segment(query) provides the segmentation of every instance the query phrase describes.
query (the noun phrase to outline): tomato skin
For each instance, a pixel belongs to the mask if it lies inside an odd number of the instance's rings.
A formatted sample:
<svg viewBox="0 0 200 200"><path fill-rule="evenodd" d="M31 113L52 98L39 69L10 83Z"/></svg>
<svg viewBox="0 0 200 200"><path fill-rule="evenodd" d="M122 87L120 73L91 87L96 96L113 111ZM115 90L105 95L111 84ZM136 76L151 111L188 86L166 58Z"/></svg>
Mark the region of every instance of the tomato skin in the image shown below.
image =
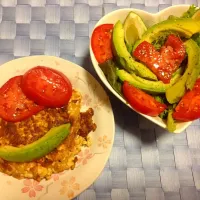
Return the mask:
<svg viewBox="0 0 200 200"><path fill-rule="evenodd" d="M133 56L137 59L144 63L158 78L158 79L163 81L165 83L169 83L172 73L170 69L162 57L160 53L160 52L157 51L154 46L146 41L145 41L140 44L139 44L133 53Z"/></svg>
<svg viewBox="0 0 200 200"><path fill-rule="evenodd" d="M178 104L175 109L175 112L173 113L173 117L175 120L187 122L187 121L191 121L200 118L200 79L198 79L195 84L192 90L187 92L186 93L182 98Z"/></svg>
<svg viewBox="0 0 200 200"><path fill-rule="evenodd" d="M92 34L91 39L91 46L95 57L98 63L101 64L107 61L108 60L113 58L112 49L112 44L111 40L112 34L113 24L102 24L95 28Z"/></svg>
<svg viewBox="0 0 200 200"><path fill-rule="evenodd" d="M161 47L160 52L156 50L154 46L146 41L145 41L138 45L133 54L134 57L142 62L150 68L152 72L153 72L157 75L158 79L164 82L165 83L169 83L171 78L172 74L177 70L184 58L186 53L183 42L177 37L175 35L171 34L172 35L169 35L164 45Z"/></svg>
<svg viewBox="0 0 200 200"><path fill-rule="evenodd" d="M5 120L9 122L16 122L24 120L44 109L44 107L36 104L32 101L28 99L22 91L21 88L21 84L22 76L15 76L7 81L0 89L0 117Z"/></svg>
<svg viewBox="0 0 200 200"><path fill-rule="evenodd" d="M29 98L38 104L43 106L55 108L53 107L61 107L67 104L69 101L71 97L72 93L72 87L71 83L67 77L63 74L59 72L56 70L46 67L41 66L37 66L27 71L24 75L22 81L22 90L28 98Z"/></svg>
<svg viewBox="0 0 200 200"><path fill-rule="evenodd" d="M167 64L169 64L172 69L173 72L176 71L182 62L186 54L186 51L183 43L180 38L172 34L170 34L167 39L165 43L161 49L161 51L160 49L161 55Z"/></svg>
<svg viewBox="0 0 200 200"><path fill-rule="evenodd" d="M153 97L139 89L131 85L126 81L124 81L122 88L123 93L125 97L131 106L137 111L150 116L157 116L167 108L167 106L155 100Z"/></svg>

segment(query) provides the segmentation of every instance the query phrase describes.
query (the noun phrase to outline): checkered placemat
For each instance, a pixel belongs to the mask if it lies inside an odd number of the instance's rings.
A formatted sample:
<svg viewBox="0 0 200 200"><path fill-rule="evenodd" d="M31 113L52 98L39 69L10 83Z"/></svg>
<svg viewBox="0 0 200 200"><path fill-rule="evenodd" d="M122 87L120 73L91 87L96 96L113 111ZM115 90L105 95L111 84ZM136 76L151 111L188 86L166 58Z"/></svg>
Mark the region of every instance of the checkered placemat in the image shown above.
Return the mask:
<svg viewBox="0 0 200 200"><path fill-rule="evenodd" d="M116 133L115 140L112 152L108 162L100 177L95 181L93 185L80 195L76 200L200 200L200 121L198 120L184 132L180 134L170 134L130 110L118 100L108 91L114 111L116 124ZM200 0L0 0L0 64L19 57L42 54L58 56L76 63L85 68L99 80L92 66L89 56L88 45L89 47L89 37L92 29L96 23L103 15L120 8L130 7L142 9L151 12L157 12L169 6L176 4L191 4L200 5Z"/></svg>

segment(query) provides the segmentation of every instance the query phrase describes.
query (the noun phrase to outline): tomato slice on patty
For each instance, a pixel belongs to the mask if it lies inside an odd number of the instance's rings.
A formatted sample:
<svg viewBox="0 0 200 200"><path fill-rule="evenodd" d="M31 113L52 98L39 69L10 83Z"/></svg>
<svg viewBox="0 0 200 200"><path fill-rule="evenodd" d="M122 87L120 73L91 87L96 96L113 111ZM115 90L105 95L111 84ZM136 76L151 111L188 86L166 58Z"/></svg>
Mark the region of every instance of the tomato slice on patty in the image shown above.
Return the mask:
<svg viewBox="0 0 200 200"><path fill-rule="evenodd" d="M72 86L70 81L65 75L58 71L50 68L41 66L37 66L27 71L24 75L22 81L22 90L26 96L38 104L43 106L55 108L56 107L61 107L68 104L72 94Z"/></svg>
<svg viewBox="0 0 200 200"><path fill-rule="evenodd" d="M22 76L15 76L7 81L0 89L0 117L5 120L11 122L16 122L24 120L44 109L44 107L39 105L35 104L32 100L28 99L22 91L21 86Z"/></svg>
<svg viewBox="0 0 200 200"><path fill-rule="evenodd" d="M131 85L126 81L123 83L122 90L124 95L129 104L137 111L150 116L157 116L167 108L167 106L155 100L153 97L139 89Z"/></svg>
<svg viewBox="0 0 200 200"><path fill-rule="evenodd" d="M104 24L95 28L95 29L93 32L91 39L91 45L94 55L96 59L99 64L103 63L108 60L113 58L111 57L113 57L111 45L112 44L111 40L112 34L113 24Z"/></svg>

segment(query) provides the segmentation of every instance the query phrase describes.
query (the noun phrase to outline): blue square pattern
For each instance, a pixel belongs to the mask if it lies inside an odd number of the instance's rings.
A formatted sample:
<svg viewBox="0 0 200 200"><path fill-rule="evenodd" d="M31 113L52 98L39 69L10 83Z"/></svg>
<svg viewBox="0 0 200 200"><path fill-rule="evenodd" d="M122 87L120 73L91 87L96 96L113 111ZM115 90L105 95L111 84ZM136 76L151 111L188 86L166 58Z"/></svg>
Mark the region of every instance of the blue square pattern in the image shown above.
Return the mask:
<svg viewBox="0 0 200 200"><path fill-rule="evenodd" d="M108 161L103 171L97 180L85 191L75 198L77 200L200 200L200 121L197 120L181 134L171 134L139 115L129 109L109 93L115 117L116 129L116 135L112 151ZM101 17L106 14L117 9L128 7L142 9L146 11L154 13L164 9L172 5L183 4L191 4L200 5L200 0L39 0L0 0L0 65L15 58L32 55L40 55L44 54L57 56L72 61L84 67L96 77L97 77L92 66L89 56L89 39L94 26Z"/></svg>

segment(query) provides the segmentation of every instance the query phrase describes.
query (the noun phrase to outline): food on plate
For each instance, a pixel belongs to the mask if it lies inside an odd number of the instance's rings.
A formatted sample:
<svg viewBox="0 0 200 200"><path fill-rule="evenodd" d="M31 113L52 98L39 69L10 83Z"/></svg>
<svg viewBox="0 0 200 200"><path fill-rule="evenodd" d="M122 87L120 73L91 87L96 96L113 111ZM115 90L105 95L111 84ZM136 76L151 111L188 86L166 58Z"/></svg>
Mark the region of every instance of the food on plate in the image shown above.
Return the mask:
<svg viewBox="0 0 200 200"><path fill-rule="evenodd" d="M171 132L175 132L177 123L191 121L200 118L199 105L197 100L199 97L199 91L200 65L200 9L192 4L186 12L179 16L170 16L165 20L148 27L140 16L132 11L130 11L124 21L118 20L114 24L110 24L109 39L101 38L101 52L105 51L104 44L112 44L107 47L106 52L113 52L106 59L99 61L99 57L101 57L100 50L95 49L93 45L91 46L95 57L106 78L115 91L123 97L131 105L133 109L143 114L154 117L160 117L166 125L167 129ZM97 32L100 34L101 27L105 27L104 23L95 28L91 38L91 43L95 43Z"/></svg>
<svg viewBox="0 0 200 200"><path fill-rule="evenodd" d="M132 85L131 85L126 81L124 81L123 86L123 94L130 104L132 106L138 110L138 111L148 115L151 116L156 116L161 113L165 110L167 106L163 103L161 103L155 100L155 98L139 89L138 89Z"/></svg>
<svg viewBox="0 0 200 200"><path fill-rule="evenodd" d="M25 119L38 112L44 109L44 107L40 105L38 105L26 97L22 91L21 86L20 88L22 77L23 76L15 76L6 82L0 89L0 117L8 121L13 122L14 122Z"/></svg>
<svg viewBox="0 0 200 200"><path fill-rule="evenodd" d="M55 70L40 66L39 66L30 70L23 75L22 82L22 90L27 97L37 103L37 104L49 107L60 107L65 105L69 100L71 96L72 92L72 86L68 78L60 72L59 72Z"/></svg>
<svg viewBox="0 0 200 200"><path fill-rule="evenodd" d="M111 48L111 36L112 32L111 32L113 28L113 24L104 24L104 25L97 27L95 31L94 29L92 40L91 43L94 53L95 51L96 58L99 63L103 63L108 60L112 58L113 56L113 54Z"/></svg>
<svg viewBox="0 0 200 200"><path fill-rule="evenodd" d="M164 83L169 83L171 79L172 75L179 67L183 60L185 56L185 49L183 43L179 38L172 34L168 36L166 41L164 45L161 47L160 52L156 50L156 49L152 44L145 41L138 45L138 47L133 52L133 56L137 59L144 63L158 78L160 80Z"/></svg>
<svg viewBox="0 0 200 200"><path fill-rule="evenodd" d="M46 155L56 148L59 144L61 144L64 139L68 136L70 128L70 124L68 123L67 123L51 129L43 136L36 141L30 144L20 147L16 147L7 145L2 147L0 147L0 157L4 159L4 160L16 162L28 162Z"/></svg>
<svg viewBox="0 0 200 200"><path fill-rule="evenodd" d="M136 40L141 39L141 38L143 34L147 29L144 23L138 15L133 12L130 12L125 20L123 27L124 29L124 37L127 48L130 53L131 51L133 46Z"/></svg>
<svg viewBox="0 0 200 200"><path fill-rule="evenodd" d="M187 89L191 90L193 87L197 79L200 72L200 50L197 44L191 39L190 39L185 42L185 47L188 55L187 64L186 68L181 78L172 86L166 90L166 97L168 102L172 104L175 103L179 102L180 100L184 95Z"/></svg>
<svg viewBox="0 0 200 200"><path fill-rule="evenodd" d="M156 75L151 72L150 69L149 69L141 63L134 60L135 59L131 56L126 47L124 39L124 32L123 25L119 20L115 25L113 29L112 41L113 45L113 52L115 56L115 57L123 68L125 68L128 72L133 73L142 77L152 80L157 80Z"/></svg>
<svg viewBox="0 0 200 200"><path fill-rule="evenodd" d="M200 114L200 79L197 79L197 80L192 90L187 91L183 98L180 101L176 107L174 112L173 113L173 117L174 119L184 121L193 120L197 118L199 118Z"/></svg>
<svg viewBox="0 0 200 200"><path fill-rule="evenodd" d="M81 111L81 103L82 97L80 92L73 88L69 79L64 75L49 67L35 67L29 70L23 75L14 77L8 80L0 89L0 97L1 95L0 105L0 171L19 179L26 178L31 178L39 181L43 179L49 179L52 174L59 173L65 170L74 169L77 159L77 155L81 150L82 147L91 145L91 141L89 133L96 130L96 125L93 120L94 111L89 107L85 112ZM31 101L23 91L23 78L27 84L26 92L30 95L33 88L28 91L31 84L34 83L35 85L37 103L34 101L35 95ZM50 87L56 83L56 90ZM66 99L60 105L60 98ZM51 92L55 92L55 98L51 96ZM62 91L67 93L67 97L61 93ZM26 81L26 74L31 75ZM46 89L46 92L42 92L41 89ZM52 98L49 102L46 97ZM37 112L32 112L38 107ZM51 103L47 107L46 102ZM40 92L43 94L39 97ZM5 114L6 109L8 114ZM45 107L43 103L45 101Z"/></svg>

